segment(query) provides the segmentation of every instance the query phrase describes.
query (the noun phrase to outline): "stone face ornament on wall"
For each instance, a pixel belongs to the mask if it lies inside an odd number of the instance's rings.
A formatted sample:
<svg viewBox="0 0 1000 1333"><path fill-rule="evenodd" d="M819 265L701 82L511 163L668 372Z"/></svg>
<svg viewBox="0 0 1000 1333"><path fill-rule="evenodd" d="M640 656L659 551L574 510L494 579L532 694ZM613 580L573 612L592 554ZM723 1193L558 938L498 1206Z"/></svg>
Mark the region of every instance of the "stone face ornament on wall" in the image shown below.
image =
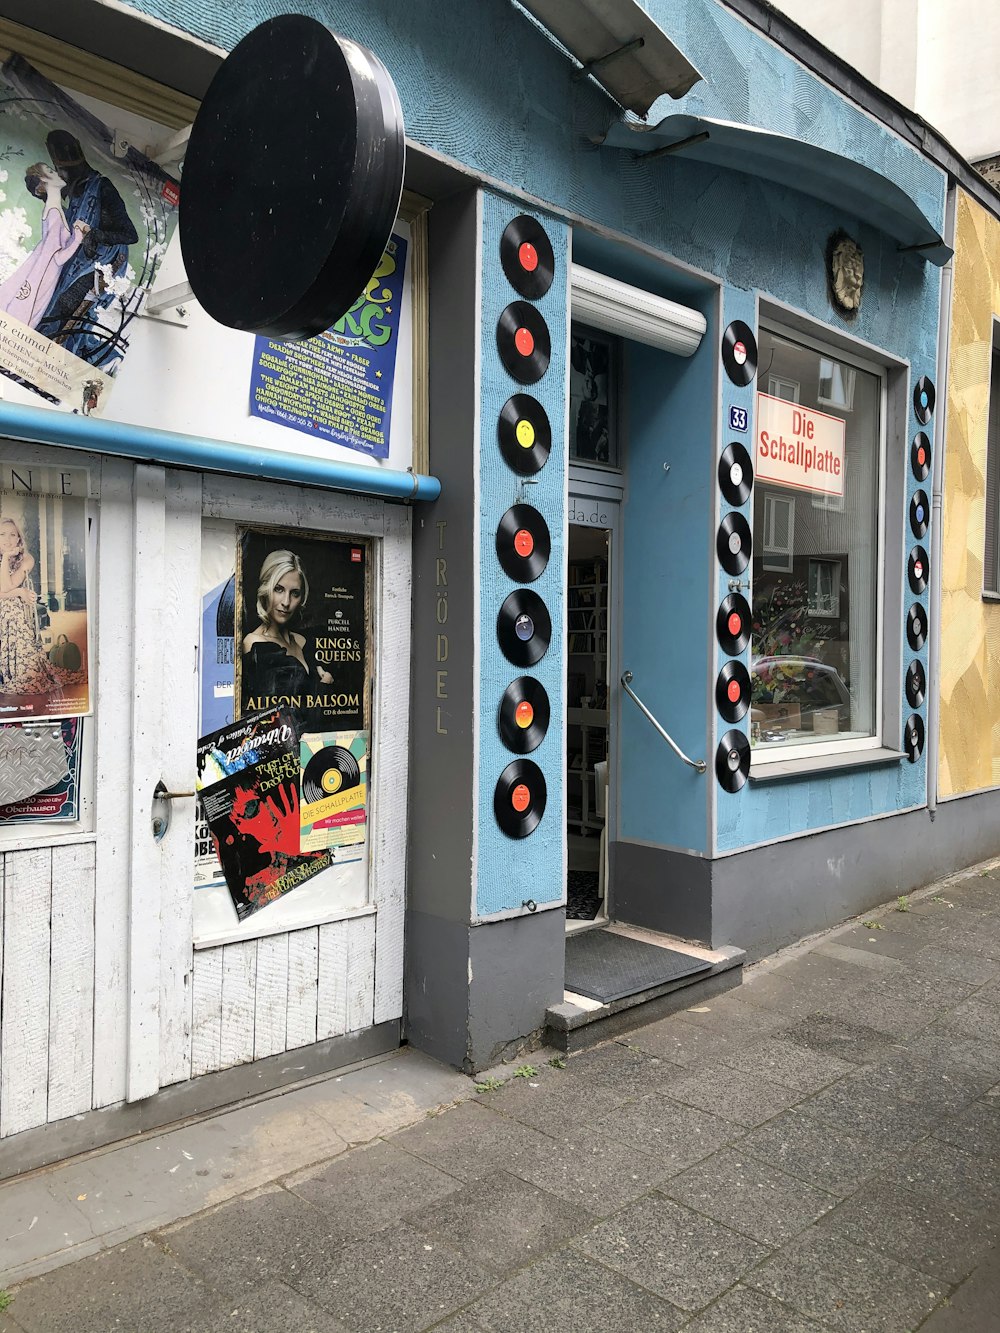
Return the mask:
<svg viewBox="0 0 1000 1333"><path fill-rule="evenodd" d="M827 243L827 276L830 299L835 309L847 319L853 319L859 312L862 298L864 281L864 256L860 245L843 230L838 230L831 235Z"/></svg>

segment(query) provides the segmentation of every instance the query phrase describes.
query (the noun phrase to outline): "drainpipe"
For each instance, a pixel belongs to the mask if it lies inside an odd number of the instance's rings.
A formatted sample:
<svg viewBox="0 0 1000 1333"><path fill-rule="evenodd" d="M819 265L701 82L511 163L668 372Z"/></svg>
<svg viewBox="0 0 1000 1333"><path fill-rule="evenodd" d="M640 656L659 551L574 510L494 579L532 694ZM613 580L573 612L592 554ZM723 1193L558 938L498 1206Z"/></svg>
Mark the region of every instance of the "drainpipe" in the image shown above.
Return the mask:
<svg viewBox="0 0 1000 1333"><path fill-rule="evenodd" d="M932 443L932 534L928 660L927 751L928 779L928 812L932 822L936 815L939 789L939 746L941 641L943 532L943 491L945 460L945 442L948 412L948 366L950 351L954 272L954 257L943 267L941 284L936 384L946 392L938 392L937 426ZM946 209L945 236L948 244L954 249L957 205L957 184L952 180L949 187Z"/></svg>

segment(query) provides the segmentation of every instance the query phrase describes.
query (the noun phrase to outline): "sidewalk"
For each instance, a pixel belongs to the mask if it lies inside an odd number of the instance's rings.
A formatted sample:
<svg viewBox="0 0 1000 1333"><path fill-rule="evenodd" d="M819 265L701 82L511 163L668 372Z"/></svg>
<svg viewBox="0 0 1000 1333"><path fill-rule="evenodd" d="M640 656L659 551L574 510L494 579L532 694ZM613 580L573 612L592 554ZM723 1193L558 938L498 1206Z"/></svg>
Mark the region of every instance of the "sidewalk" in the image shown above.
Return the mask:
<svg viewBox="0 0 1000 1333"><path fill-rule="evenodd" d="M983 1333L1000 1328L1000 1112L1000 868L992 865L873 915L874 927L845 927L751 970L741 988L563 1062L534 1057L535 1072L476 1095L468 1080L407 1052L367 1069L103 1154L0 1188L0 1241L13 1232L11 1204L26 1185L54 1196L94 1172L119 1183L105 1204L112 1217L151 1233L16 1285L1 1333L218 1333L375 1333L435 1328L444 1333L633 1333L650 1329L696 1333L905 1333ZM136 1153L174 1150L181 1135L212 1128L216 1143L243 1145L218 1196L177 1195L173 1216L215 1203L189 1220L168 1224L164 1215L124 1217L122 1199ZM287 1135L305 1140L305 1170L260 1152L261 1141L295 1154ZM338 1095L365 1109L367 1146L346 1148L359 1134ZM92 1215L90 1244L108 1244L117 1233ZM427 1105L455 1101L438 1114L423 1114ZM279 1163L262 1186L263 1162ZM0 1268L12 1268L5 1241Z"/></svg>

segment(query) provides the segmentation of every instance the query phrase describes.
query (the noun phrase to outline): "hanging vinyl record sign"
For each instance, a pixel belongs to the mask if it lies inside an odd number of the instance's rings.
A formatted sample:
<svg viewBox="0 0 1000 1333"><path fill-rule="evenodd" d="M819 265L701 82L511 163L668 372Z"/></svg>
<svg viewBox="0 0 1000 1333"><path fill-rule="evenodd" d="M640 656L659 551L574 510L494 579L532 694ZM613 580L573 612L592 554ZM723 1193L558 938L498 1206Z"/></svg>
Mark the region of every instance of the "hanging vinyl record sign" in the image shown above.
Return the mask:
<svg viewBox="0 0 1000 1333"><path fill-rule="evenodd" d="M915 492L911 500L909 511L909 519L912 533L918 539L923 538L927 532L929 520L929 502L926 492L921 489Z"/></svg>
<svg viewBox="0 0 1000 1333"><path fill-rule="evenodd" d="M908 561L908 579L911 590L918 595L922 594L926 589L929 575L929 566L927 553L922 546L915 546L910 553Z"/></svg>
<svg viewBox="0 0 1000 1333"><path fill-rule="evenodd" d="M716 678L715 697L718 710L725 721L731 724L740 721L746 714L750 706L751 698L751 679L746 667L741 661L727 661Z"/></svg>
<svg viewBox="0 0 1000 1333"><path fill-rule="evenodd" d="M721 739L716 753L715 764L716 775L720 784L727 793L735 793L743 787L749 774L751 758L751 748L744 732L734 729L726 732Z"/></svg>
<svg viewBox="0 0 1000 1333"><path fill-rule="evenodd" d="M919 482L925 481L930 474L931 466L931 449L929 437L922 430L915 435L911 445L911 466L914 477Z"/></svg>
<svg viewBox="0 0 1000 1333"><path fill-rule="evenodd" d="M494 812L497 823L503 832L513 838L524 838L534 831L544 814L547 794L545 781L541 769L531 760L519 759L511 762L502 772L496 786L494 796Z"/></svg>
<svg viewBox="0 0 1000 1333"><path fill-rule="evenodd" d="M906 620L906 629L907 641L913 651L918 651L923 647L927 637L928 624L926 613L922 605L915 603L909 609Z"/></svg>
<svg viewBox="0 0 1000 1333"><path fill-rule="evenodd" d="M405 149L403 115L393 81L381 60L363 46L302 15L287 14L271 19L251 31L221 64L201 104L185 154L180 206L180 231L184 265L196 298L212 319L228 327L280 339L304 339L325 331L348 311L365 288L384 253L398 209L403 183Z"/></svg>
<svg viewBox="0 0 1000 1333"><path fill-rule="evenodd" d="M737 656L742 653L750 642L751 622L751 610L746 600L741 594L729 594L722 600L717 613L716 626L718 642L727 656Z"/></svg>
<svg viewBox="0 0 1000 1333"><path fill-rule="evenodd" d="M502 312L498 323L496 335L498 351L506 369L520 384L531 385L540 380L547 371L551 354L551 342L547 324L537 308L524 301L510 303Z"/></svg>
<svg viewBox="0 0 1000 1333"><path fill-rule="evenodd" d="M912 714L907 720L904 730L904 744L910 763L916 763L920 756L924 747L925 733L923 720L919 714Z"/></svg>
<svg viewBox="0 0 1000 1333"><path fill-rule="evenodd" d="M913 401L915 413L921 425L925 425L929 422L935 408L935 388L933 383L928 377L921 377L916 383L913 393Z"/></svg>
<svg viewBox="0 0 1000 1333"><path fill-rule="evenodd" d="M510 577L522 583L534 582L547 566L551 547L549 529L541 513L531 505L517 504L508 509L500 520L496 535L496 550L501 566Z"/></svg>
<svg viewBox="0 0 1000 1333"><path fill-rule="evenodd" d="M751 532L746 519L740 513L730 512L723 518L717 533L717 555L722 568L729 574L734 576L744 572L750 561L752 546Z"/></svg>
<svg viewBox="0 0 1000 1333"><path fill-rule="evenodd" d="M749 453L740 441L733 441L724 450L719 460L718 474L720 489L727 503L736 507L743 506L750 497L753 481L753 467Z"/></svg>
<svg viewBox="0 0 1000 1333"><path fill-rule="evenodd" d="M497 636L499 645L507 660L517 666L531 666L540 661L548 649L551 638L551 620L546 605L538 594L528 589L517 589L508 596L501 606L497 620Z"/></svg>
<svg viewBox="0 0 1000 1333"><path fill-rule="evenodd" d="M554 278L554 256L552 246L544 229L536 219L527 215L521 215L510 222L501 237L500 248L501 264L509 282L520 295L532 300L538 300L548 292Z"/></svg>
<svg viewBox="0 0 1000 1333"><path fill-rule="evenodd" d="M537 399L527 394L515 394L503 405L498 422L498 440L501 452L508 465L519 475L534 475L547 463L551 449L551 427L544 409Z"/></svg>
<svg viewBox="0 0 1000 1333"><path fill-rule="evenodd" d="M740 320L735 320L729 324L724 332L721 347L721 354L724 367L728 376L733 383L741 387L750 384L756 375L757 367L757 345L755 337L748 324Z"/></svg>
<svg viewBox="0 0 1000 1333"><path fill-rule="evenodd" d="M502 696L498 712L498 728L501 739L508 749L520 755L534 751L541 743L547 731L550 718L550 707L547 693L539 681L532 677L522 676L512 682Z"/></svg>
<svg viewBox="0 0 1000 1333"><path fill-rule="evenodd" d="M923 704L926 692L926 678L922 663L918 660L914 660L908 666L905 678L905 691L907 700L912 708L918 708Z"/></svg>

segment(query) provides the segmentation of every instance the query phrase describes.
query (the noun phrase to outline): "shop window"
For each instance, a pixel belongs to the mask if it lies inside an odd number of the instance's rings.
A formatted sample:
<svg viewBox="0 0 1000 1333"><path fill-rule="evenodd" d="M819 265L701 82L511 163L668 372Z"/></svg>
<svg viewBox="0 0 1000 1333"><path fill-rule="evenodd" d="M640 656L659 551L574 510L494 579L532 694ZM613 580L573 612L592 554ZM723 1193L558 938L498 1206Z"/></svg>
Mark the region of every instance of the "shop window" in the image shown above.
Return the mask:
<svg viewBox="0 0 1000 1333"><path fill-rule="evenodd" d="M1000 348L995 346L992 354L988 422L985 520L984 595L991 599L1000 598ZM1000 325L995 325L995 338L1000 330Z"/></svg>
<svg viewBox="0 0 1000 1333"><path fill-rule="evenodd" d="M880 500L882 489L882 374L809 340L761 328L761 361L768 366L767 391L758 393L755 457L751 733L755 762L815 755L843 748L867 748L880 744Z"/></svg>
<svg viewBox="0 0 1000 1333"><path fill-rule="evenodd" d="M570 365L569 454L572 461L617 469L621 467L619 440L619 397L621 350L621 341L612 335L573 323L571 332Z"/></svg>

